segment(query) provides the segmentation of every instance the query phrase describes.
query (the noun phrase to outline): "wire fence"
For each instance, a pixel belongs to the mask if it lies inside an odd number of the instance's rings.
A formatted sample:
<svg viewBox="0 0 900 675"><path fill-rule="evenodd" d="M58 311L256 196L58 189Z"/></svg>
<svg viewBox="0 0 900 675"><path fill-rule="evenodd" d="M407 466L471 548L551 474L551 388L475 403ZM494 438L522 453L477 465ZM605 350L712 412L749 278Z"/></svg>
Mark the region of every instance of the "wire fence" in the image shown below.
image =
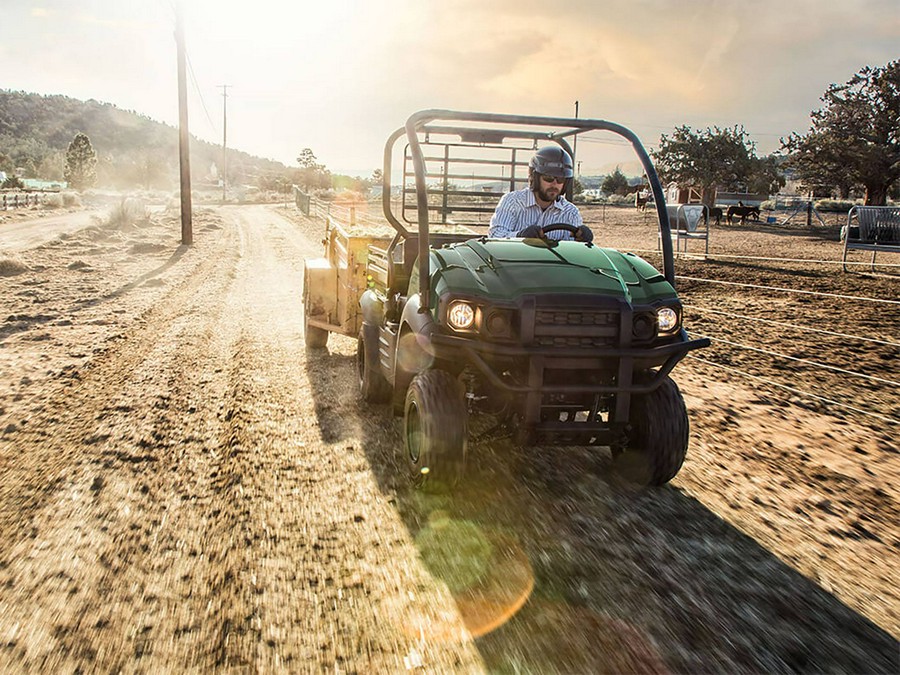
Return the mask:
<svg viewBox="0 0 900 675"><path fill-rule="evenodd" d="M798 365L816 378L816 373L824 371L841 376L841 386L854 390L854 381L858 381L885 393L886 405L893 405L892 398L900 388L900 378L882 377L812 359L795 356L773 349L769 349L728 339L724 335L707 334L713 346L717 345L733 353L745 352L766 357L775 362L789 362ZM817 401L864 416L892 424L900 424L900 419L876 409L870 390L865 398L860 395L854 396L852 402L835 400L832 388L829 396L796 386L797 382L787 383L771 377L762 377L739 367L708 358L704 358L691 354L689 358L706 365L757 382L761 382L787 391L799 397ZM809 326L709 308L687 302L685 310L735 319L745 323L754 323L830 338L839 338L842 342L855 341L897 350L897 355L886 362L895 368L886 372L889 376L897 372L895 364L900 363L900 340L866 336L835 330L820 329ZM720 284L779 293L795 293L813 296L829 301L850 301L892 305L900 304L900 300L841 294L692 277L678 277L683 279L704 283ZM823 341L816 353L828 354L827 346ZM748 335L761 335L756 331L747 331ZM842 316L839 310L834 312L835 317ZM702 337L699 333L691 333L692 337ZM895 338L893 334L885 337Z"/></svg>
<svg viewBox="0 0 900 675"><path fill-rule="evenodd" d="M781 264L788 263L834 265L839 266L843 264L857 266L871 266L871 261L846 261L846 263L839 259L831 260L804 258L792 258L738 255L719 253L687 254L687 257L703 260L735 260L761 262L769 262ZM629 249L632 253L651 254L660 254L659 249ZM893 268L900 268L900 263L886 263L878 261L878 267Z"/></svg>

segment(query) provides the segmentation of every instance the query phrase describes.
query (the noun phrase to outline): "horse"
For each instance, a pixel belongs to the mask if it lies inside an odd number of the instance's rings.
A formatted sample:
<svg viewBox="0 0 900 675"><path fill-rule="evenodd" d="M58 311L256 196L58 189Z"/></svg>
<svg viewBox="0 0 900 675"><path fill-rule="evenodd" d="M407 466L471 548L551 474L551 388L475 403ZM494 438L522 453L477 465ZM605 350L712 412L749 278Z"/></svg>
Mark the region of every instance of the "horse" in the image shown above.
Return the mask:
<svg viewBox="0 0 900 675"><path fill-rule="evenodd" d="M650 195L642 196L640 192L635 192L635 207L643 212L647 205L650 200Z"/></svg>
<svg viewBox="0 0 900 675"><path fill-rule="evenodd" d="M759 207L751 206L745 206L740 202L738 206L729 206L726 213L727 223L732 224L735 216L739 216L741 224L745 224L747 217L752 217L754 220L759 221L761 213Z"/></svg>
<svg viewBox="0 0 900 675"><path fill-rule="evenodd" d="M707 220L715 218L715 224L719 227L723 214L723 210L719 207L713 207L708 210Z"/></svg>

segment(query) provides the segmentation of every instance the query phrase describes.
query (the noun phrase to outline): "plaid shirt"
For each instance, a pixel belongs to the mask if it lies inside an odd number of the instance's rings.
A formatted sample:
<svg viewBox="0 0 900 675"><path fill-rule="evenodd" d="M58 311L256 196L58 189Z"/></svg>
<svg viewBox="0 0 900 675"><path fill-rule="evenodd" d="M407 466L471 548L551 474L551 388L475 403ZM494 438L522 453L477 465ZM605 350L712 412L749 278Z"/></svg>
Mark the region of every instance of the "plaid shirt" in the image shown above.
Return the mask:
<svg viewBox="0 0 900 675"><path fill-rule="evenodd" d="M507 238L518 237L519 232L531 225L545 226L560 223L570 224L576 227L583 225L582 217L576 206L561 196L544 211L537 203L533 191L527 188L503 194L490 221L488 236L492 238ZM548 237L554 239L573 239L567 231L560 230L548 233Z"/></svg>

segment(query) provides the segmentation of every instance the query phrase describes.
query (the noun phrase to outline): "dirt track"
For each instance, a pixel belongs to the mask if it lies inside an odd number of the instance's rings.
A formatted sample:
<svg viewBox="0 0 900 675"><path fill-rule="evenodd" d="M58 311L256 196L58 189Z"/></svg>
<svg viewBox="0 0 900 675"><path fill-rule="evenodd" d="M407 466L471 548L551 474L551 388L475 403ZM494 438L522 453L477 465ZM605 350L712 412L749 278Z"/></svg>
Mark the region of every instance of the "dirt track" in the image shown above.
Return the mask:
<svg viewBox="0 0 900 675"><path fill-rule="evenodd" d="M897 672L900 622L896 561L899 546L897 441L890 424L851 412L836 417L832 408L692 360L675 369L692 414L692 449L683 471L668 488L636 494L615 486L602 459L583 449L516 451L504 441L477 448L470 480L452 501L411 492L395 468L399 431L383 407L361 408L355 393L354 340L332 335L327 352L306 356L299 307L303 257L320 254L321 225L270 207L242 207L197 213L193 248L178 247L176 220L169 215L133 228L95 227L0 262L0 517L0 669L18 671L277 671L397 672L420 665L429 672ZM682 298L690 306L800 323L841 314L842 331L900 343L900 320L894 308L838 309L717 287L698 278L782 286L789 281L766 264L690 262L680 265ZM821 361L837 353L845 367L897 381L897 347L822 343L822 336L791 331L791 354ZM897 298L900 281L800 266L789 282L836 293ZM771 256L788 236L732 229L712 246L750 256L757 241ZM784 364L719 347L704 356L770 379L784 375ZM636 240L633 213L595 224L599 241L652 249L655 239ZM804 375L795 362L789 381L800 391L819 385L832 397L852 396L841 373ZM867 396L883 417L900 417L897 391L869 380ZM829 255L837 244L790 233L790 257ZM698 333L720 330L699 309L687 317ZM739 322L726 339L744 343ZM785 340L759 334L769 350Z"/></svg>

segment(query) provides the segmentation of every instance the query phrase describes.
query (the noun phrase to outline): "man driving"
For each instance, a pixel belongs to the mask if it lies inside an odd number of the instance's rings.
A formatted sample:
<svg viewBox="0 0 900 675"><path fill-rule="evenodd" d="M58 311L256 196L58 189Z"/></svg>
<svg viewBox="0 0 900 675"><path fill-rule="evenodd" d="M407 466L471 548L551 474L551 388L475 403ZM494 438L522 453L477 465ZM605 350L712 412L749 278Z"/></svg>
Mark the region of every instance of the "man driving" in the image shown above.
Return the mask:
<svg viewBox="0 0 900 675"><path fill-rule="evenodd" d="M545 237L557 240L574 238L568 230L555 230L545 233L543 228L557 224L567 224L576 229L575 241L591 242L593 238L593 232L584 225L578 208L564 197L566 183L573 178L573 161L567 152L557 145L541 147L529 161L529 187L504 194L500 200L491 219L488 236L494 238L533 237Z"/></svg>

